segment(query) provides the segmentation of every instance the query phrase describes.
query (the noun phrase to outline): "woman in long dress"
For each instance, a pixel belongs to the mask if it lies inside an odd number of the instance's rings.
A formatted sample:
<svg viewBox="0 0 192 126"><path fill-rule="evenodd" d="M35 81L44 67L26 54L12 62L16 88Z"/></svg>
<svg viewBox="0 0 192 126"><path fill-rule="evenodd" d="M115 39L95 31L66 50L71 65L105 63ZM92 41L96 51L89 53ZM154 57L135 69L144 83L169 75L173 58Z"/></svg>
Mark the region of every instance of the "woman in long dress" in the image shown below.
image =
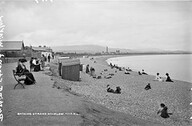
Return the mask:
<svg viewBox="0 0 192 126"><path fill-rule="evenodd" d="M166 77L166 82L173 82L173 81L170 77L168 73L166 73L167 79Z"/></svg>
<svg viewBox="0 0 192 126"><path fill-rule="evenodd" d="M23 82L27 85L35 84L36 82L34 77L32 73L29 72L29 70L27 70L25 64L24 66L24 61L20 59L18 62L18 65L16 69L16 73L19 75L25 75L26 77L25 82Z"/></svg>

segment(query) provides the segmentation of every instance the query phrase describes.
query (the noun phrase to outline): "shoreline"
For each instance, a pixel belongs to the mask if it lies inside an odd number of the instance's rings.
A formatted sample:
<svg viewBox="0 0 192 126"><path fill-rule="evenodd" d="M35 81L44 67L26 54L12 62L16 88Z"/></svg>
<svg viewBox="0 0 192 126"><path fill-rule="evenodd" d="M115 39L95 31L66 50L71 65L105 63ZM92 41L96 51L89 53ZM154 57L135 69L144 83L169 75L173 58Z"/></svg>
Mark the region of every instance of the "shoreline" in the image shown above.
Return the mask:
<svg viewBox="0 0 192 126"><path fill-rule="evenodd" d="M156 123L162 122L163 125L176 126L182 124L187 126L190 120L188 119L189 113L185 110L189 109L190 98L190 94L188 90L191 84L191 83L181 81L177 81L173 84L165 82L160 82L152 81L154 77L153 75L142 76L138 76L136 72L131 72L131 75L126 75L122 73L125 71L119 71L115 73L114 70L110 69L106 61L107 59L115 57L120 57L120 55L111 56L94 56L94 60L90 60L90 58L81 58L81 63L85 64L89 64L96 69L96 75L100 75L104 68L109 70L103 74L114 73L115 75L110 79L104 79L102 76L102 79L94 79L84 72L81 72L81 82L70 82L65 80L61 80L64 82L70 87L72 91L76 93L81 94L87 99L95 103L103 105L108 108L112 110L125 113L130 114L134 117L150 121ZM169 111L175 113L172 117L168 119L163 119L157 116L156 113L158 106L161 102L165 103L169 107ZM109 84L113 88L120 86L122 90L122 94L114 94L106 92L106 85ZM147 91L143 90L144 86L149 82L152 83L152 91ZM66 85L66 84L62 84L58 86L62 86ZM96 63L92 62L96 60ZM172 94L169 92L172 90Z"/></svg>
<svg viewBox="0 0 192 126"><path fill-rule="evenodd" d="M129 56L150 56L150 55L126 55L126 56L124 56L124 55L122 56L122 55L119 55L119 56L114 56L106 59L106 63L108 59L111 59L111 58L117 58L117 59L122 57L129 57ZM190 82L190 80L174 79L174 78L171 78L176 81L187 82L187 83L192 83L192 82ZM149 75L151 75L151 76L156 76L156 74L152 73L149 72ZM137 69L132 69L135 72L141 71ZM157 54L157 55L162 56L162 54ZM164 77L162 76L162 78L164 78L165 79L166 77ZM167 55L172 55L172 54L167 54ZM182 55L182 54L177 54L177 55ZM184 54L184 55L187 55L187 54ZM124 66L121 66L121 67L124 67ZM174 56L175 54L173 54ZM117 66L119 65L117 64ZM156 55L156 54L155 54ZM164 55L164 54L163 54ZM190 54L191 55L191 54Z"/></svg>

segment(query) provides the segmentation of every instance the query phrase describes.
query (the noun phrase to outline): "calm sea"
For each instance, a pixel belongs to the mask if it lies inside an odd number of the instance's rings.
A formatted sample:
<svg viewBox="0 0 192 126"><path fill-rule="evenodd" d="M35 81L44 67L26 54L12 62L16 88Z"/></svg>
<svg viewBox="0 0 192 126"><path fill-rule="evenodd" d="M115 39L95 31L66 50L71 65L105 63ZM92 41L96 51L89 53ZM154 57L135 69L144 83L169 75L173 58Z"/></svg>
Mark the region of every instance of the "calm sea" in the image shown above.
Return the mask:
<svg viewBox="0 0 192 126"><path fill-rule="evenodd" d="M121 57L111 58L107 60L108 64L110 62L113 64L115 64L122 67L129 67L134 70L137 71L141 71L143 68L148 74L155 75L158 71L162 77L165 77L165 73L169 73L171 78L173 79L186 81L192 83L192 54L186 54L184 55L151 55L133 56L129 56Z"/></svg>

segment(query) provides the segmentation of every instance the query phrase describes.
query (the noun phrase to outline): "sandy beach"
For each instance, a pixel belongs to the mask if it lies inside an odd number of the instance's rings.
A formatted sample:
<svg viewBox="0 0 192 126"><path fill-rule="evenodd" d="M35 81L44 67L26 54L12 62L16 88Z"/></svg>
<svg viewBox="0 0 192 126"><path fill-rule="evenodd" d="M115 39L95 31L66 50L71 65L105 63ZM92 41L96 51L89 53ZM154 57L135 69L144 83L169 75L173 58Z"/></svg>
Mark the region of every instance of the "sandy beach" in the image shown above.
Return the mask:
<svg viewBox="0 0 192 126"><path fill-rule="evenodd" d="M191 94L190 90L191 86L191 83L175 80L174 79L174 83L166 82L162 82L154 81L155 76L149 75L144 75L140 76L137 72L132 72L128 75L123 73L125 72L114 69L111 69L105 61L110 57L104 56L102 57L94 57L94 59L88 58L82 58L81 61L84 65L89 64L89 66L95 68L96 72L96 75L102 76L102 79L97 79L93 78L84 72L81 73L81 82L63 82L66 83L70 83L70 88L75 92L79 94L83 94L85 98L89 99L95 103L98 103L105 106L110 109L132 115L132 116L136 117L156 123L162 123L163 125L176 126L187 126L191 123L189 119L191 110L190 109ZM168 119L164 119L160 117L156 114L158 110L160 103L164 103L169 107L168 111L174 114ZM116 86L120 86L122 90L122 94L114 94L106 92L106 86L109 84L114 90ZM144 88L149 82L153 88L148 91L144 90ZM111 79L106 79L103 77L109 74L114 74ZM104 71L105 68L108 71ZM62 84L58 85L62 87Z"/></svg>
<svg viewBox="0 0 192 126"><path fill-rule="evenodd" d="M55 126L133 126L189 126L190 122L189 118L191 110L189 104L191 100L191 91L190 93L191 83L179 81L174 81L174 83L162 82L153 81L154 77L155 76L147 75L138 76L137 72L132 72L128 75L124 74L124 71L119 71L115 69L111 69L105 61L110 56L102 56L98 57L93 57L93 61L89 58L81 58L81 63L85 65L88 64L96 69L96 75L101 77L101 79L96 79L92 77L84 71L80 73L81 81L76 82L61 79L58 75L58 65L56 62L50 63L45 71L33 72L37 82L37 84L28 86L24 89L20 87L14 90L13 88L16 83L12 75L12 71L15 67L17 63L3 64L3 72L4 76L3 85L4 86L3 95L4 100L3 107L4 120L3 123L6 126L48 126L46 125ZM168 119L163 119L156 114L160 103L164 103L169 107L168 111L174 114ZM108 84L113 88L120 86L122 90L122 94L115 94L106 92L106 87ZM147 83L151 83L152 89L147 91L143 89ZM109 74L115 74L109 79L103 78ZM62 113L64 115L48 115L48 113ZM34 115L18 115L18 113L30 113ZM107 72L103 70L107 68ZM38 115L39 112L42 115Z"/></svg>

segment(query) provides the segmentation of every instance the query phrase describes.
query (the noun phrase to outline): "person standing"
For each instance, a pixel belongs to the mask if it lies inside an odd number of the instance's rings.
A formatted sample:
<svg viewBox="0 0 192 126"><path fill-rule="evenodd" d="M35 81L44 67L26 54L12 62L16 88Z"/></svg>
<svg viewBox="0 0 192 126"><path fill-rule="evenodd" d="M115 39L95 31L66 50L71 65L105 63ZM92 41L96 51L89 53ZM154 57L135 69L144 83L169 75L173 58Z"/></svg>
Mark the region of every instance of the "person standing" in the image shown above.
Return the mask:
<svg viewBox="0 0 192 126"><path fill-rule="evenodd" d="M48 58L48 62L50 62L51 57L49 53Z"/></svg>
<svg viewBox="0 0 192 126"><path fill-rule="evenodd" d="M35 58L31 57L29 64L30 62L30 73L34 68L33 59Z"/></svg>
<svg viewBox="0 0 192 126"><path fill-rule="evenodd" d="M52 59L54 59L54 54L52 52Z"/></svg>
<svg viewBox="0 0 192 126"><path fill-rule="evenodd" d="M89 73L89 63L86 67L86 73Z"/></svg>
<svg viewBox="0 0 192 126"><path fill-rule="evenodd" d="M41 60L41 64L42 70L44 70L46 58L43 54Z"/></svg>

